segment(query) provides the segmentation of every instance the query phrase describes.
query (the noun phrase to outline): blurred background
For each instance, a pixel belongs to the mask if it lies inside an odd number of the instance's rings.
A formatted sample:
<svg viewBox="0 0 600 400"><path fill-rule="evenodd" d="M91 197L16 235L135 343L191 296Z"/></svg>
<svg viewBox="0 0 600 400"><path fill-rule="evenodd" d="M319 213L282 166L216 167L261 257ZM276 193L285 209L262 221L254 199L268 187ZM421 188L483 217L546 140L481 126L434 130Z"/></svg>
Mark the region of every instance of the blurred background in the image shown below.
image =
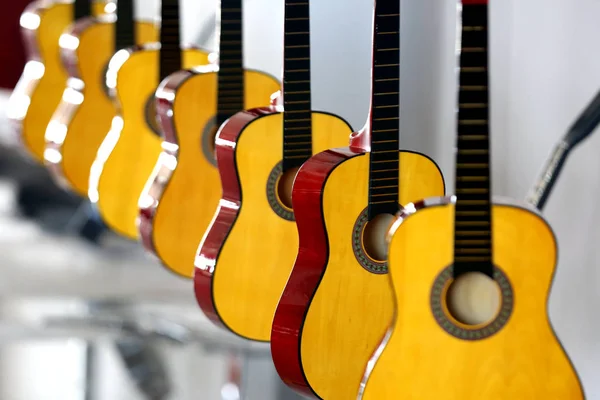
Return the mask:
<svg viewBox="0 0 600 400"><path fill-rule="evenodd" d="M8 98L26 61L19 30L19 17L29 0L3 1L0 28L0 86L0 262L0 399L5 400L234 399L283 400L300 398L284 387L273 368L267 346L244 342L212 326L197 308L190 283L169 273L137 245L109 233L100 236L88 225L79 200L57 188L44 171L16 149L4 112ZM600 88L600 54L598 50L600 2L596 0L490 0L490 25L493 176L493 194L522 200L536 180L552 148ZM600 399L600 384L596 376L600 365L600 274L597 269L600 252L600 213L597 199L600 194L600 134L596 134L574 151L544 211L556 233L559 244L559 264L549 302L551 322L581 378L588 399ZM456 91L456 2L437 0L402 1L401 84L401 147L426 153L438 162L447 180L447 188L453 189ZM329 0L311 2L313 108L340 114L357 130L364 124L369 104L373 0ZM281 76L282 60L283 0L244 0L245 66ZM216 50L215 28L218 0L183 0L183 41ZM156 19L159 8L158 0L138 0L139 19Z"/></svg>

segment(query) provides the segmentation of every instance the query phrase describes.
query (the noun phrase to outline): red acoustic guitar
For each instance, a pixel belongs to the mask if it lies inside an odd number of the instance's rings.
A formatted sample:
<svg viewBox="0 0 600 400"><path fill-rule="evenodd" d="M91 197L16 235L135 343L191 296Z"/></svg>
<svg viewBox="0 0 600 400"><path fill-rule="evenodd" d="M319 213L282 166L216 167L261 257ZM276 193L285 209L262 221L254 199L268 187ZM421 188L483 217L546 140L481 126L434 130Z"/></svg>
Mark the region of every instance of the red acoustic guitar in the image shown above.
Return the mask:
<svg viewBox="0 0 600 400"><path fill-rule="evenodd" d="M355 398L366 364L392 320L394 305L388 277L384 236L389 223L401 205L429 196L444 195L444 181L440 170L432 160L419 153L399 150L400 11L399 1L379 1L375 4L371 104L369 117L362 132L353 134L351 147L331 149L315 155L303 164L298 172L293 186L292 199L299 237L299 248L293 269L275 312L271 336L271 347L274 364L284 382L304 394L328 400Z"/></svg>
<svg viewBox="0 0 600 400"><path fill-rule="evenodd" d="M346 145L352 130L344 120L332 114L311 110L309 0L285 0L283 111L280 107L258 108L235 114L221 126L216 141L217 162L223 191L216 214L199 247L199 253L195 262L195 293L200 306L211 319L243 337L260 341L269 341L273 315L294 262L298 247L298 237L289 195L292 182L298 167L313 154L331 147Z"/></svg>

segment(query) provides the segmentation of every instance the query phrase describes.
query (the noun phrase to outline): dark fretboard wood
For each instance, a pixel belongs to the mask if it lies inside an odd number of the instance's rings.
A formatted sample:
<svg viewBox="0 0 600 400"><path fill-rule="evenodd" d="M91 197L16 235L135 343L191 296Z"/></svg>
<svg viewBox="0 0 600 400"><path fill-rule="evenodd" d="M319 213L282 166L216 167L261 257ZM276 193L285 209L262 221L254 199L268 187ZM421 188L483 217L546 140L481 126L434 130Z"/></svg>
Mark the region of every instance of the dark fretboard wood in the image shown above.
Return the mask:
<svg viewBox="0 0 600 400"><path fill-rule="evenodd" d="M382 213L389 213L394 214L398 211L399 191L399 83L400 35L400 6L399 1L380 1L376 2L375 8L374 27L371 117L371 143L368 216L369 220Z"/></svg>
<svg viewBox="0 0 600 400"><path fill-rule="evenodd" d="M223 122L234 114L244 109L244 84L243 61L243 25L242 0L221 0L221 14L220 31L218 84L217 105L217 126L220 126Z"/></svg>
<svg viewBox="0 0 600 400"><path fill-rule="evenodd" d="M92 15L91 14L91 1L93 0L75 0L73 14L74 20L75 20Z"/></svg>
<svg viewBox="0 0 600 400"><path fill-rule="evenodd" d="M312 134L310 70L310 45L309 0L286 0L285 5L284 40L284 56L283 85L284 115L283 130L284 134L283 157L283 171L300 166L312 156Z"/></svg>
<svg viewBox="0 0 600 400"><path fill-rule="evenodd" d="M485 2L463 1L462 14L462 30L460 62L456 167L456 181L455 192L457 197L455 216L454 277L466 272L479 271L493 278L491 231L490 175L489 136L490 127L489 120L488 21L488 7Z"/></svg>
<svg viewBox="0 0 600 400"><path fill-rule="evenodd" d="M159 78L160 82L168 76L182 68L180 41L180 13L178 0L163 0L161 7L161 25L160 38L161 46L160 53Z"/></svg>
<svg viewBox="0 0 600 400"><path fill-rule="evenodd" d="M119 0L117 4L117 20L115 24L115 51L135 45L136 41L135 42L134 7L134 0Z"/></svg>

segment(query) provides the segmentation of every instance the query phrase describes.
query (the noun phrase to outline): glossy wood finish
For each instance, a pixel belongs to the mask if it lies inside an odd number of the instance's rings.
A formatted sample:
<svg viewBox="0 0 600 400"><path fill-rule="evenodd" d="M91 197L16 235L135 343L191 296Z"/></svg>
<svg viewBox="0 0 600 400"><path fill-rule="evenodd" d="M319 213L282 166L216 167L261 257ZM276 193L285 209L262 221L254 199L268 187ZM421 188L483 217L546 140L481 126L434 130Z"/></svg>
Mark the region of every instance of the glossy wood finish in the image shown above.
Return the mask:
<svg viewBox="0 0 600 400"><path fill-rule="evenodd" d="M72 2L64 1L37 1L28 6L21 18L21 26L27 49L28 60L21 77L11 96L7 112L17 131L17 135L26 151L37 161L41 163L44 161L45 139L46 128L61 99L68 77L67 72L61 61L59 43L61 35L73 21L74 7ZM95 16L104 13L105 2L94 2L92 9Z"/></svg>
<svg viewBox="0 0 600 400"><path fill-rule="evenodd" d="M103 219L107 225L123 236L133 239L138 237L136 222L138 214L138 199L153 169L161 150L161 138L147 125L145 109L148 102L158 86L159 62L159 51L157 46L146 45L135 49L120 50L111 59L107 73L107 84L114 87L114 96L119 105L119 114L113 118L111 128L101 145L91 169L88 194L91 201L95 203ZM208 63L208 53L197 49L185 49L183 53L183 66L189 68Z"/></svg>
<svg viewBox="0 0 600 400"><path fill-rule="evenodd" d="M139 232L145 247L155 253L170 270L187 278L192 278L194 271L194 256L198 248L199 240L207 229L219 204L221 190L219 173L212 160L207 159L202 150L203 134L213 129L215 115L217 111L217 73L206 71L215 66L177 72L166 79L157 92L157 111L165 138L162 150L153 172L140 198ZM269 104L271 94L279 89L280 84L276 79L261 72L246 70L244 80L244 108L248 109Z"/></svg>
<svg viewBox="0 0 600 400"><path fill-rule="evenodd" d="M531 211L513 206L492 205L494 264L503 270L511 284L515 298L512 314L507 323L500 331L484 340L460 340L442 330L433 317L430 305L432 283L441 270L453 263L454 223L454 205L439 205L425 208L406 218L392 234L389 253L390 275L394 290L397 310L389 337L383 343L368 368L363 400L398 399L438 399L442 400L497 399L584 399L581 385L571 364L554 333L547 314L547 302L555 268L557 252L555 238L551 229L541 217Z"/></svg>
<svg viewBox="0 0 600 400"><path fill-rule="evenodd" d="M223 125L217 139L217 157L223 190L223 195L214 220L202 241L196 261L195 286L196 296L201 307L207 315L239 335L254 340L269 341L274 312L294 262L298 248L298 237L295 223L279 217L271 208L267 200L266 189L269 175L275 166L281 161L283 141L283 114L273 107L238 113ZM319 112L312 112L313 151L317 152L346 143L351 130L348 124L337 116Z"/></svg>
<svg viewBox="0 0 600 400"><path fill-rule="evenodd" d="M346 148L326 151L311 158L298 172L293 191L293 205L296 212L300 242L300 249L292 272L275 314L272 335L272 353L277 371L287 384L306 394L326 399L349 399L356 395L365 365L391 322L393 311L392 295L387 275L370 273L358 263L352 249L353 227L360 214L367 206L370 153L356 152ZM425 197L444 194L444 180L435 162L420 154L400 151L400 202L405 203Z"/></svg>
<svg viewBox="0 0 600 400"><path fill-rule="evenodd" d="M76 48L61 48L62 58L70 77L59 105L54 113L46 131L46 140L45 161L54 178L60 183L82 196L87 196L88 190L90 169L96 157L98 149L110 128L113 117L117 114L117 108L108 95L105 80L105 73L109 62L114 53L115 33L115 19L113 15L97 18L84 18L73 25L64 33L80 43ZM158 41L159 27L153 23L139 21L135 26L138 44L154 42Z"/></svg>

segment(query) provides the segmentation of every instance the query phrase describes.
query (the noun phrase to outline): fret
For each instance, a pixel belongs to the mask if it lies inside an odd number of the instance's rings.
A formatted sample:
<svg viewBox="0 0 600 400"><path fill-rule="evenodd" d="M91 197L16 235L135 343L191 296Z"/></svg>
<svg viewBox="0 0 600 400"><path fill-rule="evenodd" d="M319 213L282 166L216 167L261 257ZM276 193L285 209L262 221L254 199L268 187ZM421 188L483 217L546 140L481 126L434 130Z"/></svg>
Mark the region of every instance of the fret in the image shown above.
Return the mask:
<svg viewBox="0 0 600 400"><path fill-rule="evenodd" d="M462 255L460 256L455 256L455 263L487 263L491 262L491 255L486 257L480 256L466 256Z"/></svg>
<svg viewBox="0 0 600 400"><path fill-rule="evenodd" d="M486 210L482 211L476 211L472 210L466 211L460 211L456 210L455 213L462 216L482 216L489 215L489 211Z"/></svg>
<svg viewBox="0 0 600 400"><path fill-rule="evenodd" d="M301 146L312 143L310 142L312 141L297 142L293 142L293 141L288 143L289 146Z"/></svg>
<svg viewBox="0 0 600 400"><path fill-rule="evenodd" d="M372 188L376 187L377 186L373 183L376 182L386 181L395 182L397 179L394 177L390 177L386 178L375 178L370 181L374 182L372 183ZM386 172L388 171L395 172L399 170L397 169L388 169L390 170L386 170ZM393 186L395 186L394 184Z"/></svg>
<svg viewBox="0 0 600 400"><path fill-rule="evenodd" d="M463 236L483 236L490 235L491 231L489 230L470 230L458 229L456 230L455 231L456 235ZM487 240L489 241L491 239L479 239L482 240Z"/></svg>
<svg viewBox="0 0 600 400"><path fill-rule="evenodd" d="M297 139L311 138L313 136L310 134L303 134L297 135L299 134L295 134L291 136L288 136L285 141L287 143L295 143L293 142L296 138ZM308 129L310 129L309 127Z"/></svg>
<svg viewBox="0 0 600 400"><path fill-rule="evenodd" d="M462 4L462 28L461 32L458 101L456 168L455 192L457 197L455 209L455 232L453 273L455 278L464 272L479 271L493 278L491 230L490 180L489 149L489 86L487 12L487 4Z"/></svg>
<svg viewBox="0 0 600 400"><path fill-rule="evenodd" d="M161 46L159 54L159 81L161 81L171 74L182 68L181 59L180 36L180 25L179 0L163 0L161 6L161 21L160 38Z"/></svg>
<svg viewBox="0 0 600 400"><path fill-rule="evenodd" d="M457 177L456 180L460 180L462 182L481 181L488 181L490 177L486 176L459 176L461 177Z"/></svg>

